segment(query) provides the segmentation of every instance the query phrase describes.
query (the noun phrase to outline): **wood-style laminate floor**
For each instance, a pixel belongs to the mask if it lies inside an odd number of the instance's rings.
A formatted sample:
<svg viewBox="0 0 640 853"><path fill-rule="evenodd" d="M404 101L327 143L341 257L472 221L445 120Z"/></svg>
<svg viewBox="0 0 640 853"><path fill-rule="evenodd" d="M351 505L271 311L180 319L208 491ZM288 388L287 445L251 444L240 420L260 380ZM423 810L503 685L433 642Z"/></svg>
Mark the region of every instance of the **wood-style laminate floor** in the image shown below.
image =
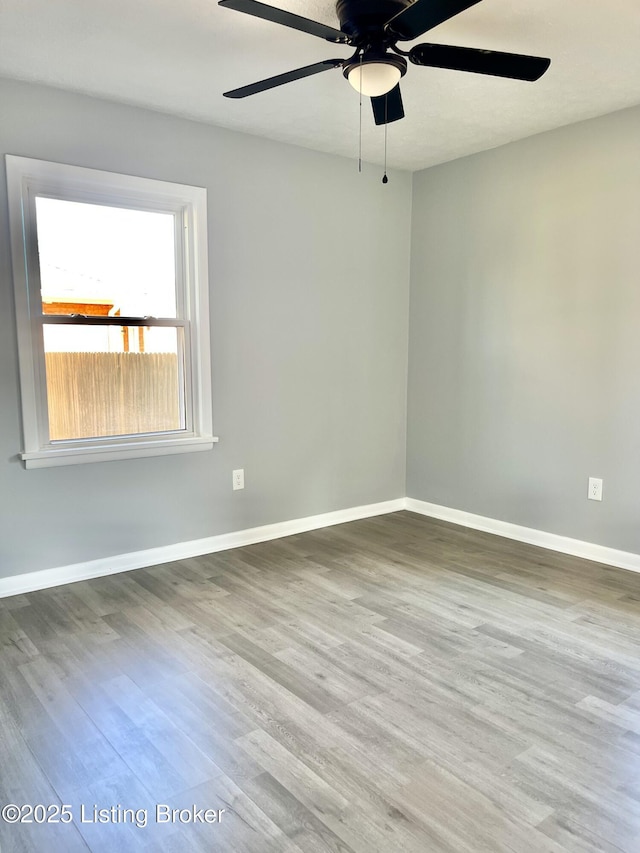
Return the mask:
<svg viewBox="0 0 640 853"><path fill-rule="evenodd" d="M0 850L44 853L86 851L232 851L238 853L619 853L640 852L640 576L402 512L227 552L0 600L0 803L70 805L71 824L0 824ZM219 824L155 822L157 803L173 808L224 809ZM121 809L147 810L147 827L137 827ZM114 823L94 823L94 809L113 809Z"/></svg>

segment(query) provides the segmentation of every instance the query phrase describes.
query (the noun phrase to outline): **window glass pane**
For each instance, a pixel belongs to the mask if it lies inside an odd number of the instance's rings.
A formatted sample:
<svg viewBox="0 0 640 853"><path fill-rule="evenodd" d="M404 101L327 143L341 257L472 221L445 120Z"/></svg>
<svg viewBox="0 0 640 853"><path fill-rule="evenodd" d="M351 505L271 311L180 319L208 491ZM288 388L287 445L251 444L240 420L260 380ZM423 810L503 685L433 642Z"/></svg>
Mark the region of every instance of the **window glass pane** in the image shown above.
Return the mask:
<svg viewBox="0 0 640 853"><path fill-rule="evenodd" d="M50 314L126 315L131 316L176 317L175 244L173 214L133 210L109 206L66 201L38 196L36 200L37 232L43 313Z"/></svg>
<svg viewBox="0 0 640 853"><path fill-rule="evenodd" d="M182 358L182 330L177 328L158 328L49 325L43 327L50 440L60 440L181 430L185 428Z"/></svg>

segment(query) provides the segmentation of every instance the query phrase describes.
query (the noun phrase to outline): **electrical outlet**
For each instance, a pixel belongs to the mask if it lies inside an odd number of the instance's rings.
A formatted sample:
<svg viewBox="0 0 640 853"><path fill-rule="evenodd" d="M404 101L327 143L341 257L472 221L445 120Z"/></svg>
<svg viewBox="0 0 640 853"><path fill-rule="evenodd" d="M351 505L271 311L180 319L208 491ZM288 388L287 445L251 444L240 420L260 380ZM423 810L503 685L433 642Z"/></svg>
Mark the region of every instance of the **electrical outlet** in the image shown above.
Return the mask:
<svg viewBox="0 0 640 853"><path fill-rule="evenodd" d="M239 490L244 489L244 469L238 469L232 471L232 478L233 490Z"/></svg>
<svg viewBox="0 0 640 853"><path fill-rule="evenodd" d="M602 501L603 480L599 478L589 477L588 494L588 499L598 501Z"/></svg>

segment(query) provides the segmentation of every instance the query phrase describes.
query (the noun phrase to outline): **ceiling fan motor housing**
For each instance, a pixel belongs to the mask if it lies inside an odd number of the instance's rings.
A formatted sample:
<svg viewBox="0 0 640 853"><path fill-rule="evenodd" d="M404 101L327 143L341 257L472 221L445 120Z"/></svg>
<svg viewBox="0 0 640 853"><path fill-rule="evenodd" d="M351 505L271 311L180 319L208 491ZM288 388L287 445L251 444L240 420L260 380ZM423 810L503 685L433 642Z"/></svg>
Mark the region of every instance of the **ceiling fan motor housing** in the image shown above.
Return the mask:
<svg viewBox="0 0 640 853"><path fill-rule="evenodd" d="M392 36L385 33L384 26L388 21L412 3L414 0L338 0L336 7L336 12L340 22L340 29L349 36L352 44L359 47L385 47L397 40Z"/></svg>

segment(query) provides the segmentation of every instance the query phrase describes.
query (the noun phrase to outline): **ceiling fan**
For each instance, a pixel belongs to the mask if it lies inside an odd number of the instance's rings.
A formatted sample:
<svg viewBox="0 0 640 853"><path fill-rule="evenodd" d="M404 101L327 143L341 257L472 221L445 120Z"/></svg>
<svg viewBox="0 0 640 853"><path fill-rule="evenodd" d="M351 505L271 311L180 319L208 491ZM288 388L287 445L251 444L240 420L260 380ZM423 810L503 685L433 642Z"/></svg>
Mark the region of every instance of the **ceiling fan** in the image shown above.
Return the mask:
<svg viewBox="0 0 640 853"><path fill-rule="evenodd" d="M295 29L337 44L356 47L352 57L325 60L224 93L227 98L242 98L337 67L342 67L344 75L356 90L371 98L375 123L381 125L404 118L404 112L399 82L407 70L407 60L416 65L458 70L528 81L538 80L550 66L550 59L495 51L428 43L415 45L407 52L397 47L397 42L411 41L477 3L481 0L337 0L336 11L340 24L340 30L254 0L220 0L219 5Z"/></svg>

